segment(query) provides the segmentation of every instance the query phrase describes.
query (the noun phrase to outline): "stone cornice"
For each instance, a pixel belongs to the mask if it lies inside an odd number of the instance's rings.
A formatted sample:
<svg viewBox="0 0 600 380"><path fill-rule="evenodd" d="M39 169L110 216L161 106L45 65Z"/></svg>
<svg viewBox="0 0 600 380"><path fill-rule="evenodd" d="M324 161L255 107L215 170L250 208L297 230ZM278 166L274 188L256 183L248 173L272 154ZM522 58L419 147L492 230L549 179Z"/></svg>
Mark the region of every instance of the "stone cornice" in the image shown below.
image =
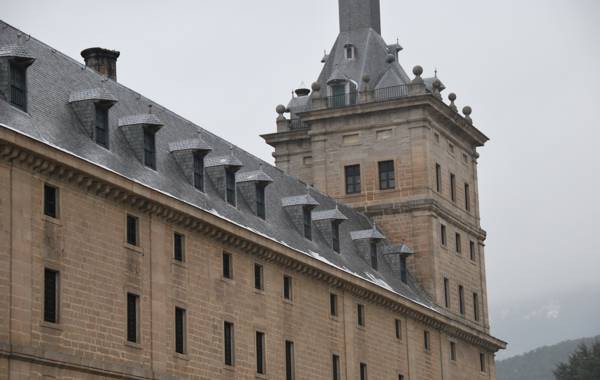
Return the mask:
<svg viewBox="0 0 600 380"><path fill-rule="evenodd" d="M451 335L492 352L505 348L506 343L445 314L441 311L434 310L344 271L333 267L264 236L258 235L243 227L173 197L131 180L115 172L7 128L0 128L0 160L71 185L108 200L160 218L170 224L196 232L222 244L225 249L236 249L260 257L264 260L274 262L344 290L359 298L363 298Z"/></svg>

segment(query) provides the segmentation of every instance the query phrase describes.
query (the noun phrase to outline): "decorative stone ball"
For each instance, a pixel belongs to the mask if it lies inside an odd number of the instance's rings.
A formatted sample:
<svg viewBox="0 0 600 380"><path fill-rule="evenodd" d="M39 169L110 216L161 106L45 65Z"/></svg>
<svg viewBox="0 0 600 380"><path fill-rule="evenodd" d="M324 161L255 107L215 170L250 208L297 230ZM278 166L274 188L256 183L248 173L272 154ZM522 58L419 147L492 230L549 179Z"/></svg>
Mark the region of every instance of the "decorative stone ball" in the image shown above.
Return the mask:
<svg viewBox="0 0 600 380"><path fill-rule="evenodd" d="M463 109L463 113L465 116L469 116L472 112L472 108L469 106L465 106Z"/></svg>
<svg viewBox="0 0 600 380"><path fill-rule="evenodd" d="M413 73L415 76L419 77L421 76L423 72L423 68L419 65L418 65L413 68Z"/></svg>
<svg viewBox="0 0 600 380"><path fill-rule="evenodd" d="M286 108L284 105L280 104L278 106L277 104L276 111L279 115L283 115L284 112L285 114Z"/></svg>
<svg viewBox="0 0 600 380"><path fill-rule="evenodd" d="M365 75L362 77L362 81L366 83L369 83L370 81L370 77L369 75Z"/></svg>
<svg viewBox="0 0 600 380"><path fill-rule="evenodd" d="M442 85L441 81L440 80L436 78L433 82L432 84L433 88L440 89L441 89Z"/></svg>
<svg viewBox="0 0 600 380"><path fill-rule="evenodd" d="M320 83L316 82L313 82L311 86L312 91L316 92L319 91L320 91L321 87Z"/></svg>
<svg viewBox="0 0 600 380"><path fill-rule="evenodd" d="M455 101L457 97L455 93L451 93L448 95L448 99L453 102Z"/></svg>
<svg viewBox="0 0 600 380"><path fill-rule="evenodd" d="M388 54L386 57L386 62L389 63L393 63L395 60L395 56L392 54Z"/></svg>

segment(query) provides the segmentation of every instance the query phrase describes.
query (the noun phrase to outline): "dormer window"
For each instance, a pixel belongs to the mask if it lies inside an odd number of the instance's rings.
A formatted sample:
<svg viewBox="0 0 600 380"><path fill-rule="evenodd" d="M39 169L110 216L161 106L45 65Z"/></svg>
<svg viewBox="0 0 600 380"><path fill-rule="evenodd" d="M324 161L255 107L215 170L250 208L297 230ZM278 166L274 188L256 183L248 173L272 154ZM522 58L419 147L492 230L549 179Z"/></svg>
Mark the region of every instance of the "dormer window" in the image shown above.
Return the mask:
<svg viewBox="0 0 600 380"><path fill-rule="evenodd" d="M10 62L10 100L11 104L20 109L26 112L27 110L27 99L26 76L26 66Z"/></svg>
<svg viewBox="0 0 600 380"><path fill-rule="evenodd" d="M262 182L257 182L256 185L256 212L258 217L262 219L265 219L266 215L265 198L265 191L266 183Z"/></svg>
<svg viewBox="0 0 600 380"><path fill-rule="evenodd" d="M108 109L107 107L97 103L95 106L95 132L94 134L96 143L108 149L109 134L108 115Z"/></svg>
<svg viewBox="0 0 600 380"><path fill-rule="evenodd" d="M201 151L197 151L193 153L193 184L195 188L201 191L204 191L204 160L205 152Z"/></svg>
<svg viewBox="0 0 600 380"><path fill-rule="evenodd" d="M156 169L156 155L155 136L155 132L149 128L144 128L144 164L148 167L152 169Z"/></svg>
<svg viewBox="0 0 600 380"><path fill-rule="evenodd" d="M339 209L337 205L336 205L335 209L331 209L312 212L312 219L323 236L331 237L331 246L334 252L340 253L340 226L347 218Z"/></svg>
<svg viewBox="0 0 600 380"><path fill-rule="evenodd" d="M311 212L312 208L307 206L303 207L303 217L304 237L307 239L312 240L312 221Z"/></svg>
<svg viewBox="0 0 600 380"><path fill-rule="evenodd" d="M335 252L339 253L340 251L340 228L339 230L340 224L340 220L336 220L332 221L332 247Z"/></svg>
<svg viewBox="0 0 600 380"><path fill-rule="evenodd" d="M348 60L353 60L355 57L355 49L354 45L348 44L346 45L345 46L345 58Z"/></svg>
<svg viewBox="0 0 600 380"><path fill-rule="evenodd" d="M226 191L226 200L231 206L236 206L236 190L235 171L230 168L225 168Z"/></svg>
<svg viewBox="0 0 600 380"><path fill-rule="evenodd" d="M370 243L370 251L371 265L374 270L378 270L378 266L377 247L377 241L373 239Z"/></svg>

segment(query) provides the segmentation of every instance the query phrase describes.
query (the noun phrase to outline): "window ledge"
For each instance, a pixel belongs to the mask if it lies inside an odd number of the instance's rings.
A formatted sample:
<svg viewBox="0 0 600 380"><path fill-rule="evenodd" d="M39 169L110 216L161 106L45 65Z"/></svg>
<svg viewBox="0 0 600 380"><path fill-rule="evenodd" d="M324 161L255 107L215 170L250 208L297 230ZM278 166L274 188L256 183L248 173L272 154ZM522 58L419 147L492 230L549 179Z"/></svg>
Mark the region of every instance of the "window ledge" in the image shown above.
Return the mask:
<svg viewBox="0 0 600 380"><path fill-rule="evenodd" d="M357 329L360 331L366 331L366 326L362 325L361 327L361 325L357 325Z"/></svg>
<svg viewBox="0 0 600 380"><path fill-rule="evenodd" d="M235 280L231 278L223 277L221 277L221 281L223 282L231 285L235 285Z"/></svg>
<svg viewBox="0 0 600 380"><path fill-rule="evenodd" d="M44 214L43 216L42 214L42 220L46 222L54 224L58 226L62 226L62 223L60 219L51 217Z"/></svg>
<svg viewBox="0 0 600 380"><path fill-rule="evenodd" d="M288 304L292 306L294 305L293 300L282 298L283 303Z"/></svg>
<svg viewBox="0 0 600 380"><path fill-rule="evenodd" d="M132 245L126 242L124 242L124 247L128 250L133 251L135 252L143 255L143 251L141 247Z"/></svg>
<svg viewBox="0 0 600 380"><path fill-rule="evenodd" d="M59 323L55 323L44 321L43 321L39 323L41 327L50 329L58 331L63 331L63 326Z"/></svg>
<svg viewBox="0 0 600 380"><path fill-rule="evenodd" d="M224 364L223 366L223 370L224 369L227 371L231 372L235 372L235 366L231 365Z"/></svg>
<svg viewBox="0 0 600 380"><path fill-rule="evenodd" d="M268 378L266 374L258 374L258 373L255 375L256 379L260 379L264 380Z"/></svg>
<svg viewBox="0 0 600 380"><path fill-rule="evenodd" d="M336 316L330 315L330 320L337 322L339 321L338 317Z"/></svg>
<svg viewBox="0 0 600 380"><path fill-rule="evenodd" d="M176 267L183 269L187 269L187 262L185 261L180 261L173 259L172 260L171 264Z"/></svg>
<svg viewBox="0 0 600 380"><path fill-rule="evenodd" d="M258 295L265 295L265 290L263 289L258 289L254 288L254 293Z"/></svg>
<svg viewBox="0 0 600 380"><path fill-rule="evenodd" d="M189 355L188 354L174 353L174 357L177 359L183 360L186 361L190 361Z"/></svg>
<svg viewBox="0 0 600 380"><path fill-rule="evenodd" d="M131 342L126 340L124 343L124 345L133 349L142 350L143 348L141 344L139 343Z"/></svg>

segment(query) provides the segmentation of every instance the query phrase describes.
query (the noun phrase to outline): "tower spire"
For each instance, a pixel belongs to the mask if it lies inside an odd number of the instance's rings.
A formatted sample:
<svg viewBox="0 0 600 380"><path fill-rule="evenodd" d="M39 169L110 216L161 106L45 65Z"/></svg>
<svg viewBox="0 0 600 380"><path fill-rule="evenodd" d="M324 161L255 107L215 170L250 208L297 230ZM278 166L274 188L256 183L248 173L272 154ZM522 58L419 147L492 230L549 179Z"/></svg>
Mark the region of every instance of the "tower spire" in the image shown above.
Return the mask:
<svg viewBox="0 0 600 380"><path fill-rule="evenodd" d="M380 6L380 0L339 0L340 32L345 32L367 28L371 28L381 35Z"/></svg>

